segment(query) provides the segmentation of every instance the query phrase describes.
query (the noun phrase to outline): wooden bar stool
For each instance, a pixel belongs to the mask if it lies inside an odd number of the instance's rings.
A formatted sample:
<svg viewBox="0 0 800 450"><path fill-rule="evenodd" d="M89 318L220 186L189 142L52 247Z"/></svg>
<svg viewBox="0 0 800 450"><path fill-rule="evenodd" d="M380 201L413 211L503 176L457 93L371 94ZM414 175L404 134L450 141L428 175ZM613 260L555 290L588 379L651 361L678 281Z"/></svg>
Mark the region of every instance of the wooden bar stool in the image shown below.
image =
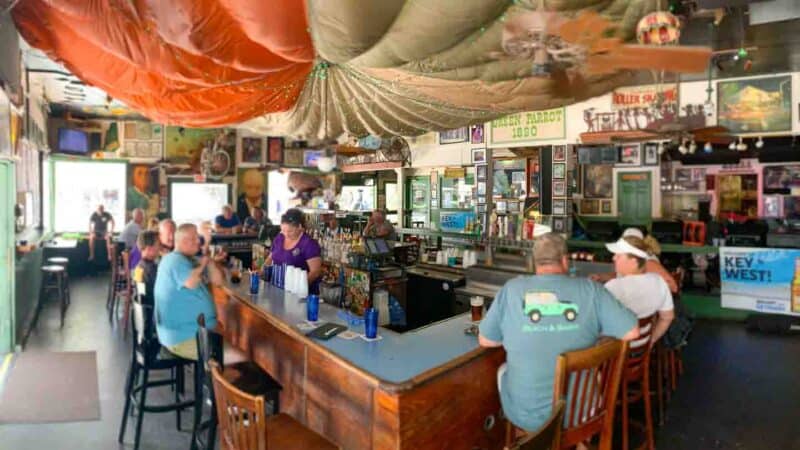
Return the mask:
<svg viewBox="0 0 800 450"><path fill-rule="evenodd" d="M562 398L554 407L550 416L543 426L536 431L525 435L509 447L504 450L559 450L560 445L561 423L562 425L565 406L565 402Z"/></svg>
<svg viewBox="0 0 800 450"><path fill-rule="evenodd" d="M213 450L216 440L216 433L218 425L216 410L216 404L210 366L212 360L220 362L224 361L222 335L206 328L204 314L198 316L198 331L196 337L197 341L199 362L202 367L195 373L195 395L196 401L194 417L192 450ZM279 399L282 386L261 368L252 361L243 361L225 365L222 371L224 378L238 389L250 395L264 397L266 402L265 414L274 415L279 413ZM211 407L211 417L207 420L203 420L202 407L208 403Z"/></svg>
<svg viewBox="0 0 800 450"><path fill-rule="evenodd" d="M66 300L68 307L71 303L71 298L69 282L69 259L65 257L51 257L47 259L48 265L56 265L64 267L64 274L65 284L64 288L66 297Z"/></svg>
<svg viewBox="0 0 800 450"><path fill-rule="evenodd" d="M112 279L110 288L111 290L109 300L109 321L113 322L114 318L118 316L119 303L121 298L125 301L124 306L123 325L125 334L127 332L130 313L131 303L133 296L133 291L129 261L129 251L124 251L120 252L118 257L116 249L112 246Z"/></svg>
<svg viewBox="0 0 800 450"><path fill-rule="evenodd" d="M66 271L63 266L57 265L46 265L41 268L44 278L43 287L43 293L46 300L48 293L52 290L56 291L57 298L60 304L60 325L63 329L65 313L69 305L68 290L66 276Z"/></svg>
<svg viewBox="0 0 800 450"><path fill-rule="evenodd" d="M655 321L655 315L639 319L639 326L640 334L639 338L630 343L622 376L620 401L622 412L622 450L629 450L629 425L633 425L643 430L645 437L644 443L640 448L654 449L653 427L650 388L650 375L649 370L652 334ZM645 420L644 424L630 420L628 405L642 401L644 404L644 414Z"/></svg>
<svg viewBox="0 0 800 450"><path fill-rule="evenodd" d="M269 416L265 414L265 400L263 396L252 396L238 389L223 376L217 363L212 360L210 364L219 425L221 446L225 450L326 450L340 448L288 415L283 413Z"/></svg>

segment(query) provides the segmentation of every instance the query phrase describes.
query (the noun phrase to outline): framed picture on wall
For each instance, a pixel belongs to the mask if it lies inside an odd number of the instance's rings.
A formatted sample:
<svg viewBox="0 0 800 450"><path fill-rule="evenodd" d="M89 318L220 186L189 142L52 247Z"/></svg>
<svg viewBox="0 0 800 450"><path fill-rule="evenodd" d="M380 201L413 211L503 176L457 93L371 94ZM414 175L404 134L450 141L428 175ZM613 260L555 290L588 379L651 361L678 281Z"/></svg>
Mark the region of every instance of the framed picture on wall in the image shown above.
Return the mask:
<svg viewBox="0 0 800 450"><path fill-rule="evenodd" d="M604 214L611 214L612 210L612 204L610 200L602 200L601 203L601 213Z"/></svg>
<svg viewBox="0 0 800 450"><path fill-rule="evenodd" d="M620 161L617 165L636 166L641 165L642 161L641 154L641 144L627 144L620 147Z"/></svg>
<svg viewBox="0 0 800 450"><path fill-rule="evenodd" d="M480 204L486 204L486 197L484 196L478 196L477 199L477 203Z"/></svg>
<svg viewBox="0 0 800 450"><path fill-rule="evenodd" d="M580 203L580 214L599 214L599 200L587 199L582 199Z"/></svg>
<svg viewBox="0 0 800 450"><path fill-rule="evenodd" d="M763 217L781 217L783 212L782 209L783 203L781 200L781 196L764 196L763 199Z"/></svg>
<svg viewBox="0 0 800 450"><path fill-rule="evenodd" d="M486 149L482 148L474 148L471 150L472 164L486 164Z"/></svg>
<svg viewBox="0 0 800 450"><path fill-rule="evenodd" d="M555 215L565 215L566 213L566 199L554 199L552 205L552 214Z"/></svg>
<svg viewBox="0 0 800 450"><path fill-rule="evenodd" d="M519 211L520 202L518 201L508 201L507 206L508 211L513 213Z"/></svg>
<svg viewBox="0 0 800 450"><path fill-rule="evenodd" d="M659 161L658 148L658 144L654 143L645 143L644 146L644 165L658 165Z"/></svg>
<svg viewBox="0 0 800 450"><path fill-rule="evenodd" d="M553 228L552 228L554 232L559 232L561 233L566 232L566 217L553 217Z"/></svg>
<svg viewBox="0 0 800 450"><path fill-rule="evenodd" d="M486 195L486 181L482 181L477 183L476 191L477 189L477 195L482 196Z"/></svg>
<svg viewBox="0 0 800 450"><path fill-rule="evenodd" d="M562 180L560 181L553 181L553 196L559 197L563 197L566 196L566 182Z"/></svg>
<svg viewBox="0 0 800 450"><path fill-rule="evenodd" d="M480 214L482 214L486 212L486 205L484 204L478 204L477 207L477 212Z"/></svg>
<svg viewBox="0 0 800 450"><path fill-rule="evenodd" d="M485 165L480 165L476 166L476 175L477 181L486 181L487 173L487 166Z"/></svg>
<svg viewBox="0 0 800 450"><path fill-rule="evenodd" d="M565 178L566 170L566 163L554 163L553 166L553 178L556 179L563 179Z"/></svg>
<svg viewBox="0 0 800 450"><path fill-rule="evenodd" d="M470 144L484 144L484 124L477 124L470 127Z"/></svg>
<svg viewBox="0 0 800 450"><path fill-rule="evenodd" d="M507 210L507 205L506 201L502 200L495 202L495 207L497 212L500 213L505 213Z"/></svg>
<svg viewBox="0 0 800 450"><path fill-rule="evenodd" d="M583 193L586 198L611 198L613 187L613 166L609 165L584 165L583 182Z"/></svg>
<svg viewBox="0 0 800 450"><path fill-rule="evenodd" d="M468 131L469 133L468 127L463 127L455 129L439 132L439 144L450 144L454 143L467 142L469 139Z"/></svg>
<svg viewBox="0 0 800 450"><path fill-rule="evenodd" d="M263 143L263 139L258 137L243 137L241 140L241 146L239 162L245 164L262 164Z"/></svg>
<svg viewBox="0 0 800 450"><path fill-rule="evenodd" d="M280 137L267 137L267 163L281 164L283 162L284 140Z"/></svg>
<svg viewBox="0 0 800 450"><path fill-rule="evenodd" d="M553 146L553 161L557 162L562 161L566 161L566 151L567 147L564 145L555 145L557 146Z"/></svg>

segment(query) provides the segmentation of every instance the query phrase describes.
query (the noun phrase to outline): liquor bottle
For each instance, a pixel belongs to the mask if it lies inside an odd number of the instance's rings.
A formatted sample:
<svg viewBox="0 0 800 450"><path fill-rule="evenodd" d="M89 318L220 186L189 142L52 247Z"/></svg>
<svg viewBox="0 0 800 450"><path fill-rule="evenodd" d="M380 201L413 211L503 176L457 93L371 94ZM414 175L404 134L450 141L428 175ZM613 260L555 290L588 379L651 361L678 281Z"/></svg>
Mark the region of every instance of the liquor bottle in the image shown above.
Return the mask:
<svg viewBox="0 0 800 450"><path fill-rule="evenodd" d="M800 257L795 259L795 268L794 275L792 280L791 289L791 311L794 313L800 313Z"/></svg>

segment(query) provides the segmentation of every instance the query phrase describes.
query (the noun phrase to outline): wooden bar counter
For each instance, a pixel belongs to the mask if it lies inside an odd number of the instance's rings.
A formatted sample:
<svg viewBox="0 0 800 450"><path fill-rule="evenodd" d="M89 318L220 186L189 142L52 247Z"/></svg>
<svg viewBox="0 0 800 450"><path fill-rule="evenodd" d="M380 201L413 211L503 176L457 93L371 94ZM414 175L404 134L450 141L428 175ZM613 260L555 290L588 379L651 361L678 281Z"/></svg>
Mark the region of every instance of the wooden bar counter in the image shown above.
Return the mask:
<svg viewBox="0 0 800 450"><path fill-rule="evenodd" d="M249 295L249 283L215 290L218 318L227 338L282 384L280 411L287 413L345 449L416 449L501 449L503 443L504 429L496 384L496 370L506 358L502 350L479 348L476 337L463 333L469 316L462 315L403 334L380 328L381 341L367 342L360 338L349 340L337 337L324 341L308 338L295 326L305 320L305 305L294 295L273 287L262 288L258 295ZM330 305L320 304L320 320L345 324L336 314L338 310ZM363 327L358 326L352 330L361 334Z"/></svg>

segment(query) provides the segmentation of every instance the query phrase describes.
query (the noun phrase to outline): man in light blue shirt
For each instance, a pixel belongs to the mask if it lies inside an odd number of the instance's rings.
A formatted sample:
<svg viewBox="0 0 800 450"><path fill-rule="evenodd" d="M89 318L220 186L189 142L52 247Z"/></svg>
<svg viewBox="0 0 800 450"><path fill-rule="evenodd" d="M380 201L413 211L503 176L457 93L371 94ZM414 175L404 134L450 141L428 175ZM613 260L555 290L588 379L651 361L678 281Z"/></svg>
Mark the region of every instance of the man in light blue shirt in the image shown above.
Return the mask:
<svg viewBox="0 0 800 450"><path fill-rule="evenodd" d="M480 325L479 345L486 347L504 347L507 355L505 371L501 368L499 383L501 402L506 417L516 426L532 432L542 426L551 412L555 365L558 354L593 346L601 335L630 340L639 335L637 318L598 283L585 279L569 277L566 241L557 233L548 233L537 238L534 247L536 275L518 277L506 283L495 298L487 315Z"/></svg>
<svg viewBox="0 0 800 450"><path fill-rule="evenodd" d="M204 314L207 328L216 328L216 314L215 305L206 286L205 276L213 284L223 284L224 276L217 264L206 256L195 259L201 247L196 226L192 224L184 224L179 226L175 234L175 250L164 256L159 263L154 291L155 297L155 320L159 341L173 353L187 359L198 359L195 337L198 314ZM218 257L224 259L224 253Z"/></svg>

